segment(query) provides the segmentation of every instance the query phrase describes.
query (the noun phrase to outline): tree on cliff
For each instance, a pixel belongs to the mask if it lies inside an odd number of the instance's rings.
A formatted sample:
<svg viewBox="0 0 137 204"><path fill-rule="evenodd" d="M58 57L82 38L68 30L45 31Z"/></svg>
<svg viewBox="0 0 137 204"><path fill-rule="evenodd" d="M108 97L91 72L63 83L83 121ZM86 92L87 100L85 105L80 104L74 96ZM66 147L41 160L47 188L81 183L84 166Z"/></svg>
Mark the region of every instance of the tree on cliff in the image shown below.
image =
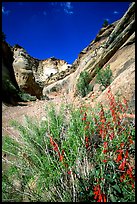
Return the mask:
<svg viewBox="0 0 137 204"><path fill-rule="evenodd" d="M109 24L107 19L105 19L103 25L101 26L105 27L109 26L107 25Z"/></svg>

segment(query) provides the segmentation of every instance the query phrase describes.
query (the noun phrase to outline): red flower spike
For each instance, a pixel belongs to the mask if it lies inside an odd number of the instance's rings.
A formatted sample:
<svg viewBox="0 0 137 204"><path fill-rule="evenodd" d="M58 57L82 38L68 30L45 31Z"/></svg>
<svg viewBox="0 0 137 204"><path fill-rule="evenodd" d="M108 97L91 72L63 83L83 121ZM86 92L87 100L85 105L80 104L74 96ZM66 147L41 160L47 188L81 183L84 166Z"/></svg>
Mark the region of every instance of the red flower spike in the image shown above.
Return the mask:
<svg viewBox="0 0 137 204"><path fill-rule="evenodd" d="M63 149L62 151L62 155L64 155L65 151Z"/></svg>
<svg viewBox="0 0 137 204"><path fill-rule="evenodd" d="M70 171L66 172L70 175L72 172Z"/></svg>
<svg viewBox="0 0 137 204"><path fill-rule="evenodd" d="M103 160L104 163L108 162L106 161L108 160Z"/></svg>
<svg viewBox="0 0 137 204"><path fill-rule="evenodd" d="M88 137L86 135L85 140L87 143L88 141Z"/></svg>
<svg viewBox="0 0 137 204"><path fill-rule="evenodd" d="M122 148L124 147L124 143L123 141L120 145L121 149Z"/></svg>
<svg viewBox="0 0 137 204"><path fill-rule="evenodd" d="M108 142L104 142L104 148L107 148L108 146Z"/></svg>
<svg viewBox="0 0 137 204"><path fill-rule="evenodd" d="M64 156L62 155L60 155L59 160L61 163L63 160Z"/></svg>
<svg viewBox="0 0 137 204"><path fill-rule="evenodd" d="M133 168L129 165L131 164L127 163L128 166L130 171L131 171L131 173Z"/></svg>
<svg viewBox="0 0 137 204"><path fill-rule="evenodd" d="M57 152L59 152L58 146L55 142L53 150Z"/></svg>
<svg viewBox="0 0 137 204"><path fill-rule="evenodd" d="M121 169L123 171L125 167L126 163L126 159L124 158L122 163L119 165L118 169Z"/></svg>
<svg viewBox="0 0 137 204"><path fill-rule="evenodd" d="M116 152L124 153L123 152L123 150L116 150Z"/></svg>
<svg viewBox="0 0 137 204"><path fill-rule="evenodd" d="M124 182L123 181L125 178L125 174L124 174L120 176L120 182Z"/></svg>
<svg viewBox="0 0 137 204"><path fill-rule="evenodd" d="M125 157L126 158L128 158L128 150L126 150Z"/></svg>
<svg viewBox="0 0 137 204"><path fill-rule="evenodd" d="M120 153L117 157L116 162L118 162L122 160L122 153Z"/></svg>
<svg viewBox="0 0 137 204"><path fill-rule="evenodd" d="M89 129L89 126L85 126L84 129L85 130Z"/></svg>
<svg viewBox="0 0 137 204"><path fill-rule="evenodd" d="M114 136L114 133L112 133L109 135L109 139L112 140L113 140Z"/></svg>
<svg viewBox="0 0 137 204"><path fill-rule="evenodd" d="M131 139L129 139L129 143L132 144L133 144L133 140Z"/></svg>
<svg viewBox="0 0 137 204"><path fill-rule="evenodd" d="M104 154L108 152L108 150L103 150L103 152Z"/></svg>
<svg viewBox="0 0 137 204"><path fill-rule="evenodd" d="M132 187L134 190L134 183L132 183Z"/></svg>
<svg viewBox="0 0 137 204"><path fill-rule="evenodd" d="M50 135L50 142L52 146L54 146L53 150L59 153L59 149L57 143L53 141L52 137Z"/></svg>
<svg viewBox="0 0 137 204"><path fill-rule="evenodd" d="M50 135L50 141L51 145L55 145L54 144L52 137Z"/></svg>
<svg viewBox="0 0 137 204"><path fill-rule="evenodd" d="M87 121L86 124L89 125L91 123Z"/></svg>
<svg viewBox="0 0 137 204"><path fill-rule="evenodd" d="M83 116L82 121L86 121L86 117L84 117Z"/></svg>

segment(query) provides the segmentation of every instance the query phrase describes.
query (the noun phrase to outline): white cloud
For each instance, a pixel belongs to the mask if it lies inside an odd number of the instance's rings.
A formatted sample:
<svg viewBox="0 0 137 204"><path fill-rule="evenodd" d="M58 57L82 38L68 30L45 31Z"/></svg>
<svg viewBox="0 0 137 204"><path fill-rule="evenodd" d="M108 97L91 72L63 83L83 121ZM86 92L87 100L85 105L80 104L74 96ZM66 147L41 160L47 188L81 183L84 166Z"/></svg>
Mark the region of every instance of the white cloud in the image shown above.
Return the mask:
<svg viewBox="0 0 137 204"><path fill-rule="evenodd" d="M5 10L5 8L6 7L2 6L2 12L4 15L8 15L10 12L10 10Z"/></svg>
<svg viewBox="0 0 137 204"><path fill-rule="evenodd" d="M65 13L70 15L74 13L73 11L73 7L71 2L51 2L51 6L55 6L54 7L58 6L62 7L62 8ZM55 11L60 11L59 8Z"/></svg>
<svg viewBox="0 0 137 204"><path fill-rule="evenodd" d="M118 14L119 12L118 11L114 11L113 14Z"/></svg>
<svg viewBox="0 0 137 204"><path fill-rule="evenodd" d="M64 3L61 2L60 4L63 8L64 12L70 15L74 13L72 9L73 9L73 7L71 3L72 2L62 2Z"/></svg>
<svg viewBox="0 0 137 204"><path fill-rule="evenodd" d="M68 10L64 8L64 12L71 15L72 14L75 12Z"/></svg>

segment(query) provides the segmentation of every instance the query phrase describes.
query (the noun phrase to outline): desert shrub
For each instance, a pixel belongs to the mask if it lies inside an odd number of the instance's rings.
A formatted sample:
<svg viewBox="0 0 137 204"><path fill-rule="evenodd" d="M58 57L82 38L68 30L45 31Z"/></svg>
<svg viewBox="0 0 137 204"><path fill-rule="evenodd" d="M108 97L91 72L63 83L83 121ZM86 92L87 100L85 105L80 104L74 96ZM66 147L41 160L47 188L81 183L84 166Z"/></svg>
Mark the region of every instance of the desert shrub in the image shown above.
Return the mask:
<svg viewBox="0 0 137 204"><path fill-rule="evenodd" d="M101 70L102 69L96 69L100 71L97 71L96 82L97 83L101 84L102 87L103 85L104 89L106 88L111 84L112 80L112 70L110 69L110 65L108 65L105 69Z"/></svg>
<svg viewBox="0 0 137 204"><path fill-rule="evenodd" d="M12 121L12 126L20 131L20 138L10 138L7 136L3 136L3 153L15 158L7 160L9 164L9 168L2 173L2 195L3 201L26 202L24 201L43 202L135 202L135 129L132 124L128 123L123 124L127 111L128 106L126 100L116 101L109 88L107 95L110 103L106 110L101 103L94 109L88 108L83 105L79 108L76 108L72 105L64 105L57 111L53 103L46 107L46 119L38 122L30 118L26 117L26 124L23 125L15 121Z"/></svg>
<svg viewBox="0 0 137 204"><path fill-rule="evenodd" d="M26 102L27 101L35 101L36 100L36 96L33 96L28 93L23 92L22 90L19 94L19 95L21 99L22 100Z"/></svg>
<svg viewBox="0 0 137 204"><path fill-rule="evenodd" d="M82 96L80 97L85 97L89 92L93 90L93 89L92 85L89 84L90 80L90 74L86 71L82 71L80 74L80 76L77 83L77 89L78 95Z"/></svg>

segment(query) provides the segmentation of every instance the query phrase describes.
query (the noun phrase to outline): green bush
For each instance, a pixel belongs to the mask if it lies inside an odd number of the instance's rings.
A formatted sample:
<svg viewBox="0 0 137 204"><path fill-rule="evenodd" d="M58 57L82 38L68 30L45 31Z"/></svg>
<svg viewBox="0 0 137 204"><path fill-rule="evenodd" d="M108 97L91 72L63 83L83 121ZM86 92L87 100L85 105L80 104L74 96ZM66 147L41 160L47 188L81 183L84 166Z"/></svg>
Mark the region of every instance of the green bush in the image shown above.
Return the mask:
<svg viewBox="0 0 137 204"><path fill-rule="evenodd" d="M26 102L27 101L35 101L37 99L36 96L32 96L29 94L24 92L20 92L19 95L21 99L22 100Z"/></svg>
<svg viewBox="0 0 137 204"><path fill-rule="evenodd" d="M103 70L97 69L96 83L101 84L101 86L105 87L103 88L105 89L106 88L111 84L112 80L112 70L110 69L110 65L109 65Z"/></svg>
<svg viewBox="0 0 137 204"><path fill-rule="evenodd" d="M117 102L113 96L110 89L108 90L109 106L106 112L101 104L95 109L88 108L84 105L77 109L72 105L62 105L57 112L55 104L46 107L46 118L38 122L30 118L26 117L26 124L22 125L17 122L13 121L11 125L20 131L20 138L10 138L7 136L3 136L3 152L10 158L5 162L9 164L9 168L3 169L2 178L2 201L25 202L29 201L34 202L135 202L135 128L129 123L123 125L122 121L119 117L119 111L124 117L127 110L127 103Z"/></svg>
<svg viewBox="0 0 137 204"><path fill-rule="evenodd" d="M80 73L80 76L77 83L77 91L78 95L82 96L80 97L85 97L89 92L93 90L93 88L89 83L91 79L89 73L86 71L84 71Z"/></svg>
<svg viewBox="0 0 137 204"><path fill-rule="evenodd" d="M105 19L103 25L101 26L105 27L109 26L107 25L109 24L107 19Z"/></svg>

